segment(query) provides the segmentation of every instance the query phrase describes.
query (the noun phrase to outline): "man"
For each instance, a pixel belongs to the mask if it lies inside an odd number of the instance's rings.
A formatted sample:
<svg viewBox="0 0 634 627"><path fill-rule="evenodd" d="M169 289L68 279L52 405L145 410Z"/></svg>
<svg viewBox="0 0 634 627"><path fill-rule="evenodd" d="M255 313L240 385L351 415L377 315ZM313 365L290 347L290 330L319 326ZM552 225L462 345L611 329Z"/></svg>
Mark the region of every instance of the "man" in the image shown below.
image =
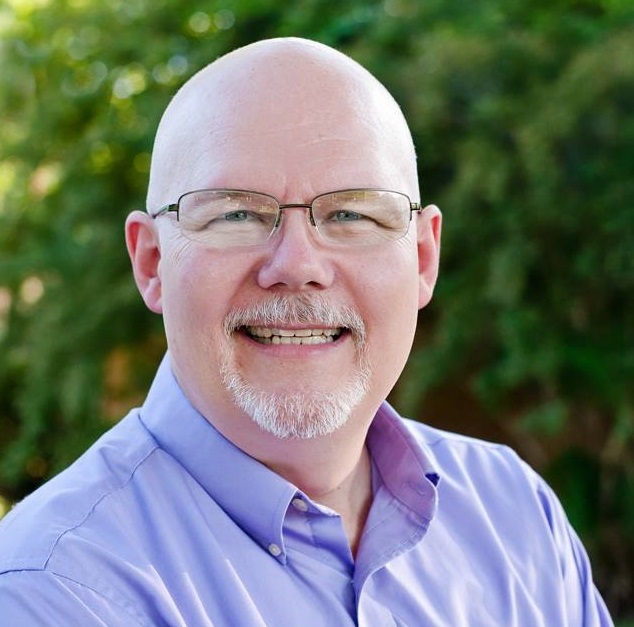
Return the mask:
<svg viewBox="0 0 634 627"><path fill-rule="evenodd" d="M0 621L7 625L342 626L611 625L610 618L593 584L587 557L551 490L508 449L402 420L384 401L404 367L413 340L417 313L431 299L438 268L441 215L435 206L420 207L413 142L401 112L388 92L358 64L328 47L301 39L280 39L255 43L221 58L193 77L172 100L160 124L154 147L146 213L134 212L126 222L126 237L136 282L147 307L163 316L169 350L143 406L128 415L67 470L18 506L3 522L0 537Z"/></svg>

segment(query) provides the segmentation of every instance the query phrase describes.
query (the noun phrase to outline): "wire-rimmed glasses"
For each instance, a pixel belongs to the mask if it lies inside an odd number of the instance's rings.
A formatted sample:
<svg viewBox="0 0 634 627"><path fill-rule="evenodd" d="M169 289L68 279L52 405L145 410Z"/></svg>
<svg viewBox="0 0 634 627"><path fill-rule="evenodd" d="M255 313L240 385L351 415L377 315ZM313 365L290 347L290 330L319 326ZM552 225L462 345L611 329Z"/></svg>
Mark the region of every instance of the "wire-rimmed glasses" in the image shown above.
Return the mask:
<svg viewBox="0 0 634 627"><path fill-rule="evenodd" d="M413 212L422 212L420 203L412 202L406 194L391 190L367 188L341 190L320 194L309 203L282 204L273 196L263 193L237 189L205 189L186 192L175 203L167 204L150 215L154 218L174 211L184 234L191 239L213 248L223 248L260 245L265 243L280 226L284 209L303 208L308 209L309 220L325 241L332 244L350 246L369 246L400 239L407 233Z"/></svg>

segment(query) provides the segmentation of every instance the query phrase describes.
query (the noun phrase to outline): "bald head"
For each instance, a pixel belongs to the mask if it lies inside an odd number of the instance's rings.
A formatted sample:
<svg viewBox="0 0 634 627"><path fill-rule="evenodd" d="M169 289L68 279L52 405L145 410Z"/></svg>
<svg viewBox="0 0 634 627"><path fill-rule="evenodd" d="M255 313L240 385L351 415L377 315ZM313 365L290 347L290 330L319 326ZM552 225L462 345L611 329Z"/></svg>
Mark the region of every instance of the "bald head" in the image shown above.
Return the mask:
<svg viewBox="0 0 634 627"><path fill-rule="evenodd" d="M352 59L329 47L312 41L294 38L261 41L231 52L207 66L185 84L170 103L159 125L154 148L148 195L148 209L173 201L183 192L206 187L242 187L270 193L294 203L318 193L348 187L387 187L402 190L417 199L418 193L414 152L409 130L398 105L384 87L366 70Z"/></svg>

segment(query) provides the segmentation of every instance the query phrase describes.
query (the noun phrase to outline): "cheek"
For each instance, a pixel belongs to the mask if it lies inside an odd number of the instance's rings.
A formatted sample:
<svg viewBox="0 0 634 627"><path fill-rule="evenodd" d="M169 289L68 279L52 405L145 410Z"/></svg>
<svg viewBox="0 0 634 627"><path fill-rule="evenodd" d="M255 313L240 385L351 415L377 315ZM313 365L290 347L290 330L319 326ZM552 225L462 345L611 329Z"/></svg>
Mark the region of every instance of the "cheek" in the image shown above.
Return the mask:
<svg viewBox="0 0 634 627"><path fill-rule="evenodd" d="M382 325L388 328L394 325L398 326L416 319L418 307L419 278L418 265L415 246L407 240L402 240L387 250L385 254L374 259L371 267L364 268L363 272L366 277L371 279L369 296L381 318Z"/></svg>
<svg viewBox="0 0 634 627"><path fill-rule="evenodd" d="M373 280L365 290L364 301L365 318L368 329L369 346L376 369L381 370L390 381L395 382L403 368L411 349L417 322L418 304L418 271L417 260L409 249L400 251L401 255L392 255L374 265Z"/></svg>
<svg viewBox="0 0 634 627"><path fill-rule="evenodd" d="M221 277L215 277L213 272L209 271L210 266L204 256L191 254L182 254L165 261L162 279L163 289L163 316L167 338L171 349L181 345L193 347L199 350L208 343L208 338L216 333L216 329L221 328L224 313L221 305L223 301Z"/></svg>

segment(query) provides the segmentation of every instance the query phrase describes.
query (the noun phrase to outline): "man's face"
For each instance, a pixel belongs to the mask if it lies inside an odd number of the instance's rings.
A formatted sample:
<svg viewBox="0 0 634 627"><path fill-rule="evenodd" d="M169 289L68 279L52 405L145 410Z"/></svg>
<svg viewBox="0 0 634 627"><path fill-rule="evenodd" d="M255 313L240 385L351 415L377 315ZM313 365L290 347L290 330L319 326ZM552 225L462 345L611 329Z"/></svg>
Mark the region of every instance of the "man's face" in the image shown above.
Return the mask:
<svg viewBox="0 0 634 627"><path fill-rule="evenodd" d="M174 220L167 216L156 221L160 234L160 302L175 375L191 402L233 441L255 424L275 436L308 438L332 433L353 417L367 424L403 369L413 338L418 307L429 297L421 294L416 219L403 239L368 247L346 247L326 243L308 221L306 208L285 209L281 228L266 244L247 248L213 249L187 238ZM214 133L200 132L188 150L191 160L179 169L180 179L170 192L175 195L199 188L239 188L274 194L282 203L306 203L323 192L356 187L383 187L415 195L409 151L400 149L389 124L374 124L372 106L369 115L350 98L332 98L321 106L296 96L295 102L254 103L243 95L218 104L208 122Z"/></svg>

